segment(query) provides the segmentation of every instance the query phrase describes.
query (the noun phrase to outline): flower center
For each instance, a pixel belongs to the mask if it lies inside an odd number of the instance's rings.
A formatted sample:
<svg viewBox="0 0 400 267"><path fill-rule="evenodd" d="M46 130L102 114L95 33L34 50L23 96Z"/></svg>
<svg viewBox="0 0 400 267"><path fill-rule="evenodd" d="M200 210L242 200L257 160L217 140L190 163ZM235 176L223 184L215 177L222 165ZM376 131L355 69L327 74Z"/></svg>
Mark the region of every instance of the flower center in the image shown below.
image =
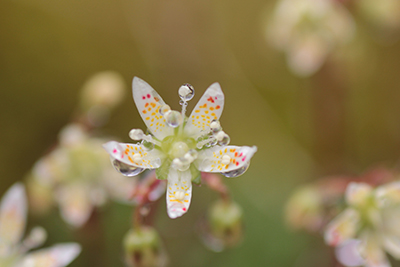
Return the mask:
<svg viewBox="0 0 400 267"><path fill-rule="evenodd" d="M169 152L170 157L173 159L182 157L189 151L189 147L188 146L185 142L179 141L174 143L173 143L170 151Z"/></svg>

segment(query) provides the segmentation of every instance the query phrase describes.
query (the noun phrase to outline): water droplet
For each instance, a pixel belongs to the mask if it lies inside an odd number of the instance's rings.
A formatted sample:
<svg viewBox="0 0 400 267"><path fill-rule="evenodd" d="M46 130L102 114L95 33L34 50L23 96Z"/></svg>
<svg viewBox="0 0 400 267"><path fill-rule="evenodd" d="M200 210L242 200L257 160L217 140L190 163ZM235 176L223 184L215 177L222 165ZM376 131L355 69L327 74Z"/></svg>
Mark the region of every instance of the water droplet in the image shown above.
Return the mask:
<svg viewBox="0 0 400 267"><path fill-rule="evenodd" d="M142 144L145 149L145 150L149 151L153 149L155 145L151 142L144 140L142 140L141 144Z"/></svg>
<svg viewBox="0 0 400 267"><path fill-rule="evenodd" d="M133 140L142 140L144 136L144 134L142 130L140 129L132 129L129 133L129 137Z"/></svg>
<svg viewBox="0 0 400 267"><path fill-rule="evenodd" d="M195 91L192 85L188 84L185 84L181 86L178 91L180 98L185 102L190 100L194 97Z"/></svg>
<svg viewBox="0 0 400 267"><path fill-rule="evenodd" d="M165 104L161 106L159 110L159 113L163 116L168 112L171 110L170 106L166 104Z"/></svg>
<svg viewBox="0 0 400 267"><path fill-rule="evenodd" d="M229 144L230 142L230 138L227 134L222 131L220 131L216 136L217 141L218 139L218 144L222 146L225 146Z"/></svg>
<svg viewBox="0 0 400 267"><path fill-rule="evenodd" d="M181 114L177 111L169 111L163 115L165 119L167 124L171 127L175 128L182 124L183 122L183 118Z"/></svg>
<svg viewBox="0 0 400 267"><path fill-rule="evenodd" d="M143 172L146 169L128 165L118 160L111 158L112 164L116 170L120 172L122 175L130 177L135 176Z"/></svg>
<svg viewBox="0 0 400 267"><path fill-rule="evenodd" d="M222 128L219 121L217 120L213 120L210 124L210 126L211 132L215 134L221 131L222 129Z"/></svg>
<svg viewBox="0 0 400 267"><path fill-rule="evenodd" d="M246 172L249 167L250 163L249 162L242 167L238 169L227 172L220 173L226 177L230 178L237 177L241 175Z"/></svg>

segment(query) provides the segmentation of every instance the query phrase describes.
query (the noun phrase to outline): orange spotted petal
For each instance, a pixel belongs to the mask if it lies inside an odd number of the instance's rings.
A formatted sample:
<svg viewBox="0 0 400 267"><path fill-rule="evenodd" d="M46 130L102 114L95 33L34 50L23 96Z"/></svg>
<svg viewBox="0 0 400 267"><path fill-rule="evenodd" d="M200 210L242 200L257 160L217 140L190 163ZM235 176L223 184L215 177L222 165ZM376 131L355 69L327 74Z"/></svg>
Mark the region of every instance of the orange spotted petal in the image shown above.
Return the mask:
<svg viewBox="0 0 400 267"><path fill-rule="evenodd" d="M134 77L132 84L133 97L138 110L142 118L150 132L157 138L161 140L168 136L173 134L173 128L168 127L163 116L159 112L161 106L165 105L165 103L156 91L147 83L138 77Z"/></svg>
<svg viewBox="0 0 400 267"><path fill-rule="evenodd" d="M11 246L16 245L21 239L25 229L27 212L27 203L26 199L25 190L22 184L18 183L10 188L6 193L2 199L0 209L0 240L4 245Z"/></svg>
<svg viewBox="0 0 400 267"><path fill-rule="evenodd" d="M167 190L166 194L167 210L169 217L173 219L181 216L187 212L191 203L192 189L191 179L192 177L190 170L182 172L171 168L169 172Z"/></svg>
<svg viewBox="0 0 400 267"><path fill-rule="evenodd" d="M222 172L220 173L229 172L238 169L247 165L254 154L257 150L257 147L239 146L216 146L214 147L200 152L198 159L195 163L200 171L207 172Z"/></svg>
<svg viewBox="0 0 400 267"><path fill-rule="evenodd" d="M152 169L157 168L161 166L161 160L164 156L163 153L156 149L150 150L152 151L147 151L142 145L125 143L119 143L115 141L111 141L103 145L105 149L111 156L111 157L128 165L136 167L148 169Z"/></svg>
<svg viewBox="0 0 400 267"><path fill-rule="evenodd" d="M224 95L219 84L220 83L214 83L206 90L202 97L199 101L189 117L185 129L186 133L190 136L196 135L197 134L204 130L207 131L209 128L209 124L214 120L218 120L221 116L224 104Z"/></svg>

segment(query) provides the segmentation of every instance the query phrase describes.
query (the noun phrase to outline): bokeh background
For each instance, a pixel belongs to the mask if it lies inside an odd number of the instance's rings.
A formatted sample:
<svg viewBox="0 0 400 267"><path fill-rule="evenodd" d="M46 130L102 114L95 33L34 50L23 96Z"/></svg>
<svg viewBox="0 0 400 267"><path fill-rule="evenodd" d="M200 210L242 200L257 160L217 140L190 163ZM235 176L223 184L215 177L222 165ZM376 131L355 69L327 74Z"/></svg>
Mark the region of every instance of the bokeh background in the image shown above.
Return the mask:
<svg viewBox="0 0 400 267"><path fill-rule="evenodd" d="M164 199L158 208L156 223L170 259L170 266L329 266L332 256L320 238L288 230L283 218L285 201L297 186L331 174L359 174L377 165L397 167L400 156L400 42L396 42L396 36L383 40L365 19L354 13L357 29L355 37L343 51L311 77L296 77L286 65L285 56L271 47L266 38L266 30L276 2L267 0L232 1L154 0L86 0L52 1L3 0L0 5L0 126L0 178L0 196L16 181L22 180L37 159L45 154L56 141L59 130L69 122L77 106L82 85L92 75L105 70L112 70L122 74L129 89L133 76L138 76L152 85L173 109L179 109L177 90L182 83L191 83L196 91L195 98L189 104L190 111L208 86L216 80L221 84L226 100L221 122L231 139L231 144L259 146L247 174L237 178L225 180L235 199L244 208L245 238L240 246L218 253L210 252L201 243L196 231L197 223L217 195L204 186L194 188L191 211L177 220L168 219ZM69 266L123 266L122 238L131 224L131 206L111 203L101 211L98 228L89 233L89 229L73 230L61 220L56 209L47 218L29 217L29 225L43 225L49 232L48 244L74 240L83 244L83 253ZM112 114L108 124L103 128L104 133L128 142L130 128L144 128L128 88L126 99ZM94 246L88 238L95 235L98 241Z"/></svg>

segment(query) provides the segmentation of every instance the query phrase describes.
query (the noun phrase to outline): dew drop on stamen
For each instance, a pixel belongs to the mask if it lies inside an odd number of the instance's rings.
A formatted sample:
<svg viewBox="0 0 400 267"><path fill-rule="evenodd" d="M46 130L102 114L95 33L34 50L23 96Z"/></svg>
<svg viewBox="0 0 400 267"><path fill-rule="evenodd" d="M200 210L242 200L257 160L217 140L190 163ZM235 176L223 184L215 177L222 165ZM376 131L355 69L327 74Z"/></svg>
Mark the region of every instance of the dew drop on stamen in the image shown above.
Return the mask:
<svg viewBox="0 0 400 267"><path fill-rule="evenodd" d="M170 127L175 128L182 124L183 122L183 118L181 114L177 111L168 111L168 112L164 114L164 119L165 117L166 122Z"/></svg>
<svg viewBox="0 0 400 267"><path fill-rule="evenodd" d="M144 136L144 134L142 130L140 129L132 129L129 133L129 137L133 140L142 140Z"/></svg>
<svg viewBox="0 0 400 267"><path fill-rule="evenodd" d="M219 132L215 135L215 137L218 141L218 144L222 146L225 146L229 144L230 142L230 138L225 132L221 131Z"/></svg>
<svg viewBox="0 0 400 267"><path fill-rule="evenodd" d="M217 120L213 120L210 124L210 126L211 132L215 134L221 131L222 129L222 128L219 121Z"/></svg>
<svg viewBox="0 0 400 267"><path fill-rule="evenodd" d="M181 86L178 91L180 97L183 102L189 101L190 100L194 97L195 91L192 85L188 84L185 84Z"/></svg>
<svg viewBox="0 0 400 267"><path fill-rule="evenodd" d="M232 171L226 172L225 172L220 173L226 177L231 178L237 177L241 175L246 172L249 167L250 163L245 164L243 167L242 167L238 169Z"/></svg>
<svg viewBox="0 0 400 267"><path fill-rule="evenodd" d="M126 176L130 177L135 176L141 173L146 169L142 168L131 166L120 161L115 159L111 158L112 164L115 169L123 175Z"/></svg>

